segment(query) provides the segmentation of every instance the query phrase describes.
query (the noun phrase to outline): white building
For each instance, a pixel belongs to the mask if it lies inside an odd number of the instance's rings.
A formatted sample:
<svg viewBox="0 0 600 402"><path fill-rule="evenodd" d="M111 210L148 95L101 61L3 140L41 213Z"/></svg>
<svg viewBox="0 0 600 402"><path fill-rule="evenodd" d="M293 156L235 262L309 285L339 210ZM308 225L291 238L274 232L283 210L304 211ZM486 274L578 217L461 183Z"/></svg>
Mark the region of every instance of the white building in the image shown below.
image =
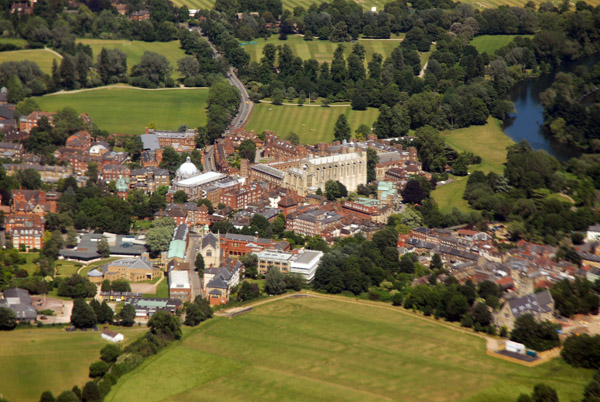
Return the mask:
<svg viewBox="0 0 600 402"><path fill-rule="evenodd" d="M301 251L297 254L275 250L264 250L257 253L258 263L258 272L262 275L266 274L270 268L275 268L284 274L295 273L302 275L308 283L313 280L320 261L323 256L323 252L312 250L305 250Z"/></svg>
<svg viewBox="0 0 600 402"><path fill-rule="evenodd" d="M588 227L586 234L586 241L590 242L591 241L596 241L600 240L600 225L595 225Z"/></svg>
<svg viewBox="0 0 600 402"><path fill-rule="evenodd" d="M191 287L189 273L188 271L177 271L173 270L168 273L169 287L169 297L173 299L179 299L185 302L191 300Z"/></svg>
<svg viewBox="0 0 600 402"><path fill-rule="evenodd" d="M105 328L102 333L101 335L102 339L115 343L121 342L125 339L124 338L123 334L112 331L110 330L111 329Z"/></svg>
<svg viewBox="0 0 600 402"><path fill-rule="evenodd" d="M293 257L291 263L291 272L294 273L300 274L304 277L307 282L309 282L313 280L318 266L320 261L324 254L322 251L310 250L304 250L304 252L298 254Z"/></svg>

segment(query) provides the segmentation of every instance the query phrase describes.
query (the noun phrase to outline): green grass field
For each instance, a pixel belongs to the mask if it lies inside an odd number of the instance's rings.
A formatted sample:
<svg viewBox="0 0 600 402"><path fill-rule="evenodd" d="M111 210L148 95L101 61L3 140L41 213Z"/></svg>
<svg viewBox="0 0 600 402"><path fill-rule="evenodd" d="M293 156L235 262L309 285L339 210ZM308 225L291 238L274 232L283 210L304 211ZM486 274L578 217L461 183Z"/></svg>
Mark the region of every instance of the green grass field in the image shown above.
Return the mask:
<svg viewBox="0 0 600 402"><path fill-rule="evenodd" d="M30 252L28 253L24 252L20 252L19 255L25 258L26 262L25 264L19 265L19 268L25 269L29 274L30 276L34 274L38 269L38 265L34 263L33 264L33 260L39 256L39 253L35 252Z"/></svg>
<svg viewBox="0 0 600 402"><path fill-rule="evenodd" d="M494 55L495 51L509 44L514 38L518 36L522 36L532 38L532 35L481 35L483 36L478 36L472 39L470 43L471 45L475 46L480 53L486 52L490 55Z"/></svg>
<svg viewBox="0 0 600 402"><path fill-rule="evenodd" d="M403 314L389 305L357 302L351 299L326 300L301 298L281 300L259 306L251 312L231 319L215 318L187 332L182 340L147 360L134 371L122 377L105 400L109 402L138 401L258 400L263 401L296 400L300 401L313 400L360 401L373 400L432 401L515 401L520 393L531 393L533 386L542 381L558 390L562 401L580 400L585 384L591 379L592 371L572 368L559 359L533 368L526 367L485 355L485 341L477 336L458 332L412 314Z"/></svg>
<svg viewBox="0 0 600 402"><path fill-rule="evenodd" d="M215 3L215 0L173 0L173 4L179 7L185 5L190 9L212 9ZM282 0L283 8L292 10L294 8L300 6L306 8L313 4L319 5L326 0ZM372 6L377 7L377 10L382 10L385 4L389 0L354 0L361 5L364 11L370 10Z"/></svg>
<svg viewBox="0 0 600 402"><path fill-rule="evenodd" d="M506 148L515 142L502 131L500 123L497 119L490 118L485 126L472 126L443 133L446 143L460 152L470 152L482 158L482 163L470 167L469 171L480 170L486 173L493 171L497 173L503 173L504 165L506 158ZM443 213L451 212L454 207L464 211L470 210L468 203L462 198L466 185L467 177L454 177L454 182L439 186L431 193Z"/></svg>
<svg viewBox="0 0 600 402"><path fill-rule="evenodd" d="M15 38L0 38L0 44L11 44L23 48L27 46L27 42L25 39Z"/></svg>
<svg viewBox="0 0 600 402"><path fill-rule="evenodd" d="M175 71L177 67L177 61L186 56L184 51L180 47L179 40L167 42L147 42L139 41L117 40L87 39L77 39L77 43L89 45L92 49L95 62L102 48L111 49L117 48L122 51L127 55L127 65L130 71L134 65L139 63L144 52L147 51L158 53L166 57L171 64L174 71L172 76L178 77L179 73Z"/></svg>
<svg viewBox="0 0 600 402"><path fill-rule="evenodd" d="M280 41L275 34L267 40L261 39L256 39L257 44L248 44L242 47L250 56L252 61L259 61L263 56L262 52L265 45L269 43L277 46L287 44L291 49L294 55L303 59L315 58L320 64L325 61L330 62L333 60L333 54L339 43L318 40L306 41L300 36L289 36L286 41ZM379 53L385 58L389 56L393 50L400 44L400 40L359 40L358 42L364 46L366 51L365 61L367 62L371 60L373 53ZM352 49L353 43L343 43L346 56L350 54Z"/></svg>
<svg viewBox="0 0 600 402"><path fill-rule="evenodd" d="M143 297L147 297L151 298L155 297L162 298L169 298L169 294L168 281L166 277L157 285L155 294L144 294Z"/></svg>
<svg viewBox="0 0 600 402"><path fill-rule="evenodd" d="M61 392L77 385L82 389L88 379L88 368L91 363L99 359L99 351L107 342L102 340L99 332L83 332L67 333L63 329L53 328L20 329L13 331L0 331L0 395L12 402L39 400L40 394L46 390L50 390L56 396ZM127 341L144 333L145 329L141 330L137 328L127 329L118 330L123 333Z"/></svg>
<svg viewBox="0 0 600 402"><path fill-rule="evenodd" d="M340 114L345 114L347 118L353 134L361 123L371 127L378 115L378 109L370 108L365 111L353 111L350 106L346 107L333 107L293 106L289 105L275 106L271 104L262 103L256 104L245 127L248 130L253 130L258 133L268 129L282 138L286 138L290 132L295 132L300 138L302 144L314 144L320 142L329 142L333 140L334 125Z"/></svg>
<svg viewBox="0 0 600 402"><path fill-rule="evenodd" d="M34 98L42 110L49 111L55 111L68 106L73 108L80 113L86 112L100 129L107 130L112 133L141 134L150 123L155 123L158 129L169 130L176 130L182 125L197 127L205 124L206 120L205 108L208 95L208 89L186 89L144 90L127 87L110 87L72 93L64 93Z"/></svg>
<svg viewBox="0 0 600 402"><path fill-rule="evenodd" d="M19 50L4 52L0 52L0 63L11 61L21 61L28 60L37 63L41 70L45 73L50 74L53 60L56 59L59 64L61 57L49 50L43 49L29 49L25 50Z"/></svg>
<svg viewBox="0 0 600 402"><path fill-rule="evenodd" d="M57 275L62 276L71 276L77 273L78 269L82 267L83 264L74 261L62 260L58 260L55 265L57 271Z"/></svg>

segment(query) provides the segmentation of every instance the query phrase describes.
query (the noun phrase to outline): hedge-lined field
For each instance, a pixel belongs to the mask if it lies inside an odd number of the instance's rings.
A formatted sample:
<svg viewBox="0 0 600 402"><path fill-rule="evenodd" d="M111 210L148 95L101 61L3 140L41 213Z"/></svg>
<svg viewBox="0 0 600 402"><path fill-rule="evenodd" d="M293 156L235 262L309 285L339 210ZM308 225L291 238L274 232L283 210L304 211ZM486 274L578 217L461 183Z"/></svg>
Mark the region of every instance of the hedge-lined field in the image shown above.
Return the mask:
<svg viewBox="0 0 600 402"><path fill-rule="evenodd" d="M95 62L102 48L111 49L117 48L127 55L127 66L130 71L132 67L140 62L142 56L145 51L154 52L165 56L170 63L173 69L173 77L178 77L179 73L176 70L178 60L186 56L184 50L180 48L179 40L167 42L146 42L140 41L118 40L88 39L77 39L77 43L89 45L92 49Z"/></svg>
<svg viewBox="0 0 600 402"><path fill-rule="evenodd" d="M263 56L262 52L265 45L269 43L277 46L287 44L291 49L294 55L303 59L315 58L319 63L326 61L330 63L333 59L334 51L340 43L315 39L311 41L305 41L303 37L295 35L289 36L287 40L281 42L275 34L265 41L263 38L254 40L258 44L252 44L248 43L242 47L249 54L252 61L259 61ZM373 53L378 53L382 55L384 59L390 55L394 48L400 45L400 41L401 37L397 37L392 40L359 40L358 42L363 45L366 51L366 63L372 58ZM352 49L353 43L341 43L345 48L345 56L349 55Z"/></svg>
<svg viewBox="0 0 600 402"><path fill-rule="evenodd" d="M253 311L233 318L214 318L187 332L181 342L174 343L119 380L105 400L109 402L227 400L279 401L290 400L382 401L386 400L419 401L515 401L521 393L531 394L534 385L543 382L557 389L562 401L579 400L594 371L572 368L559 359L532 368L485 355L485 340L471 334L465 334L412 314L405 314L386 304L375 304L343 298L335 299L288 298L257 306Z"/></svg>
<svg viewBox="0 0 600 402"><path fill-rule="evenodd" d="M282 138L286 138L290 132L297 133L302 144L314 144L320 142L329 142L333 140L334 125L340 114L345 114L353 134L356 129L363 123L371 127L378 115L378 109L371 108L365 111L353 111L350 106L344 107L322 107L285 105L277 106L265 103L256 104L245 127L249 130L253 130L258 133L267 130L272 131Z"/></svg>
<svg viewBox="0 0 600 402"><path fill-rule="evenodd" d="M37 63L41 70L45 73L50 74L53 60L56 60L60 65L61 57L52 51L45 49L28 49L24 50L19 50L3 52L0 52L0 63L11 61L23 61L28 60Z"/></svg>
<svg viewBox="0 0 600 402"><path fill-rule="evenodd" d="M483 36L478 36L472 39L470 43L471 45L475 46L480 53L486 52L490 55L494 55L495 51L509 44L513 39L520 35L481 35ZM522 35L520 36L532 38L532 35Z"/></svg>
<svg viewBox="0 0 600 402"><path fill-rule="evenodd" d="M51 111L59 110L67 106L74 108L78 113L87 113L100 129L107 130L112 133L135 134L142 134L150 123L154 123L158 129L169 130L176 130L181 126L198 127L206 123L206 113L205 109L208 95L208 89L179 89L145 90L129 87L112 86L79 92L53 94L34 98L42 110Z"/></svg>

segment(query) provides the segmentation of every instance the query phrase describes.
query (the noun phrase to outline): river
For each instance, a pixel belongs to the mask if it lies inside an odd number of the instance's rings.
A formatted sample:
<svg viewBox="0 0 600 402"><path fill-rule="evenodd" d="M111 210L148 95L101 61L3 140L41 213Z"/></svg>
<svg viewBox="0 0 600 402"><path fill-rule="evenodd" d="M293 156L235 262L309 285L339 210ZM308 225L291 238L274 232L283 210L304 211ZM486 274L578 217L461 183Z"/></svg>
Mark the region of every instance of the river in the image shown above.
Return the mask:
<svg viewBox="0 0 600 402"><path fill-rule="evenodd" d="M565 63L550 73L534 78L527 79L516 84L509 92L509 97L514 104L516 112L504 120L503 125L504 132L516 142L527 140L534 149L543 149L560 160L565 160L580 155L580 152L565 145L554 142L542 132L543 120L543 109L539 99L540 94L552 85L557 72L571 72L581 65L589 66L600 60L600 55L596 55L579 59L573 62Z"/></svg>

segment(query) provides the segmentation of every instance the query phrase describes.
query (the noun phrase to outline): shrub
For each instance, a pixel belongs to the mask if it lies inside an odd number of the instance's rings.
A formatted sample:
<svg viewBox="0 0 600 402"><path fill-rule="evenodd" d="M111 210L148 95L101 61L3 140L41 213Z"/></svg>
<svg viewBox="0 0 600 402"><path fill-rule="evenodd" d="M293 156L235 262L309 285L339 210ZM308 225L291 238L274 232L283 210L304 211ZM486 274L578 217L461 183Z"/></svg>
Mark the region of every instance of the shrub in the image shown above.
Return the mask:
<svg viewBox="0 0 600 402"><path fill-rule="evenodd" d="M99 361L91 364L89 368L89 377L93 378L102 377L108 371L109 367L107 363L103 361Z"/></svg>

